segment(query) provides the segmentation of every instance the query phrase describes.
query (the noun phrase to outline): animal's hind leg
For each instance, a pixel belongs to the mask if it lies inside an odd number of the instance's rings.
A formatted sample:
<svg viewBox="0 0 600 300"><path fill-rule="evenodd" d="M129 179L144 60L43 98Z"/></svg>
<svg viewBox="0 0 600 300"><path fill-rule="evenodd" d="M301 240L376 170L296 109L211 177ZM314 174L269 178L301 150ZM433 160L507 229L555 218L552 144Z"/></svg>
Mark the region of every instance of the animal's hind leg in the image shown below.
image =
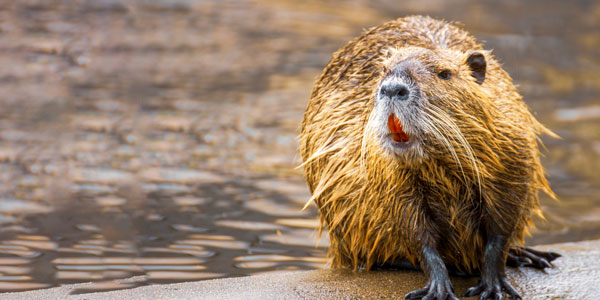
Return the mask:
<svg viewBox="0 0 600 300"><path fill-rule="evenodd" d="M551 262L562 255L554 252L537 250L532 248L526 247L518 247L514 246L510 248L507 257L506 265L512 267L531 267L541 269L552 266L550 262Z"/></svg>

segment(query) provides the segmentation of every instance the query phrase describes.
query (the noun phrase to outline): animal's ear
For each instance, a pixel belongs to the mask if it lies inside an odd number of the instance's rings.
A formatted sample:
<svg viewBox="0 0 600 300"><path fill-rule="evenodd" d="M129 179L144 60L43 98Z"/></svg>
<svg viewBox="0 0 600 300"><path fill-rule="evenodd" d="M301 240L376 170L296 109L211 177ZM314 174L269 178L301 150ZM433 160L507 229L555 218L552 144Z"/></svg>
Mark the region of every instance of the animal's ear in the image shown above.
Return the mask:
<svg viewBox="0 0 600 300"><path fill-rule="evenodd" d="M486 73L486 61L485 57L483 53L478 51L473 51L468 57L466 61L467 64L470 68L472 72L472 76L475 78L477 83L481 85L485 79Z"/></svg>

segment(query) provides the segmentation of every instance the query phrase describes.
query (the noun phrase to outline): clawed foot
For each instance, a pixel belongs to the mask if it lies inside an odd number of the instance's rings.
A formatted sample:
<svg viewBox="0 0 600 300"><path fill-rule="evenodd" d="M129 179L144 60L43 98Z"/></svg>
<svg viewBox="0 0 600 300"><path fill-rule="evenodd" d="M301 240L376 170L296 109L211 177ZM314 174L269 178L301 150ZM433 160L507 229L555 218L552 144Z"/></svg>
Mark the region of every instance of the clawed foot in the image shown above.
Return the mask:
<svg viewBox="0 0 600 300"><path fill-rule="evenodd" d="M419 299L426 300L460 300L454 293L453 288L449 280L439 281L441 280L433 280L428 282L425 288L413 291L409 293L405 296L405 300Z"/></svg>
<svg viewBox="0 0 600 300"><path fill-rule="evenodd" d="M527 247L510 247L507 257L506 265L512 267L521 267L521 266L538 268L539 269L543 269L547 267L552 267L551 262L562 255L554 252L542 251Z"/></svg>
<svg viewBox="0 0 600 300"><path fill-rule="evenodd" d="M488 299L501 300L503 295L502 292L506 292L510 296L515 299L521 299L521 297L503 275L495 280L481 280L478 285L470 288L463 294L463 297L471 297L479 295L479 300L484 300Z"/></svg>

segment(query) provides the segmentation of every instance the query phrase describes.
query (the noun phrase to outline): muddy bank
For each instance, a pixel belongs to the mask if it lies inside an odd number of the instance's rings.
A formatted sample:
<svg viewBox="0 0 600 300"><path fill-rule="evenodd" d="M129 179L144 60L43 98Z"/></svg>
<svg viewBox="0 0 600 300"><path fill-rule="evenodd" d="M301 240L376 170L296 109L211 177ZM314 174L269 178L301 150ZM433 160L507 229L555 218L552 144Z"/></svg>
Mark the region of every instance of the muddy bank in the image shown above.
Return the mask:
<svg viewBox="0 0 600 300"><path fill-rule="evenodd" d="M74 294L87 284L69 285L57 288L17 293L0 294L0 299L137 299L382 299L397 298L402 299L407 292L422 287L427 279L421 272L401 271L356 272L325 269L310 271L289 271L244 277L162 285L147 286L117 291L86 294ZM554 268L543 271L528 269L515 270L509 267L508 274L509 278L524 299L597 299L600 289L596 283L600 276L600 240L549 245L538 247L562 253L563 257L557 260ZM476 284L478 278L457 278L452 278L456 293L461 293L470 286ZM131 278L128 282L134 282L141 279Z"/></svg>

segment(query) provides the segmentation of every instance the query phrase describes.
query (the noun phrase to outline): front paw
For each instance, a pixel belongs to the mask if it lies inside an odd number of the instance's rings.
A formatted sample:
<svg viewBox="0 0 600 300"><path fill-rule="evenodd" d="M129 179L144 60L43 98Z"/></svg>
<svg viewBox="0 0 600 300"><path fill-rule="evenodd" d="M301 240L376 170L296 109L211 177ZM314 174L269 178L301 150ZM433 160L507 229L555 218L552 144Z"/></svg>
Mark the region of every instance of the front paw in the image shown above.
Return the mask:
<svg viewBox="0 0 600 300"><path fill-rule="evenodd" d="M455 294L450 280L432 280L427 283L424 289L415 290L409 293L405 296L405 300L421 299L424 300L460 300Z"/></svg>
<svg viewBox="0 0 600 300"><path fill-rule="evenodd" d="M471 297L479 295L479 300L484 300L488 299L501 300L503 291L507 293L510 296L515 299L521 299L521 297L512 286L508 281L506 277L502 276L503 277L496 278L496 280L481 280L478 285L470 288L463 294L463 297Z"/></svg>

